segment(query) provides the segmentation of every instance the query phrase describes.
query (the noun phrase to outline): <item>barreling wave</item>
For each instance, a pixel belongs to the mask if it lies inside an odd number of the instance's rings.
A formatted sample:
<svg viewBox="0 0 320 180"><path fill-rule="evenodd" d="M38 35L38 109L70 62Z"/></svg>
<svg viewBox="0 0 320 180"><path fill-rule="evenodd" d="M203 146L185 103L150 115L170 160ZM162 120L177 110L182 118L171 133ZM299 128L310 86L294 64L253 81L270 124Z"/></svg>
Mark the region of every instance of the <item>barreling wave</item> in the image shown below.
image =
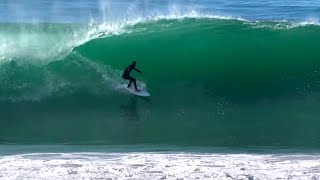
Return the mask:
<svg viewBox="0 0 320 180"><path fill-rule="evenodd" d="M48 71L53 64L60 64L55 70L68 68L75 69L70 64L79 61L92 67L99 76L113 76L119 81L120 70L133 59L137 59L141 65L148 64L147 71L152 71L151 78L163 76L160 70L154 68L153 63L160 63L167 67L173 67L168 78L182 75L190 79L198 78L202 81L217 81L229 87L235 83L229 73L247 75L236 89L245 92L251 90L243 87L243 83L268 90L276 86L269 84L261 87L255 78L248 76L261 74L259 81L266 79L263 84L270 83L276 83L279 87L285 80L304 77L302 81L290 83L291 87L277 88L276 93L288 88L294 91L316 83L308 81L317 77L316 50L319 27L313 23L303 22L299 23L282 21L252 22L238 18L203 15L193 12L182 15L176 14L165 16L153 16L120 22L104 23L87 25L53 24L48 23L40 24L16 24L8 23L2 24L1 39L2 75L3 91L14 92L14 89L20 89L14 96L26 93L21 86L12 84L18 80L9 78L8 70L13 77L17 74L13 71L22 71L24 78L30 76L30 81L34 82L34 74L41 74L40 81L50 88L49 92L56 91L67 84L73 84L73 82L61 80L67 78L64 73L56 77L56 72ZM4 92L1 99L14 99ZM61 81L57 87L52 88L52 81ZM35 94L29 97L37 97L39 92L35 91ZM40 93L50 96L51 93ZM31 84L24 82L26 87ZM226 92L223 86L220 90ZM35 85L30 86L42 89Z"/></svg>
<svg viewBox="0 0 320 180"><path fill-rule="evenodd" d="M295 146L319 146L316 131L318 114L320 88L319 59L318 51L320 36L320 27L315 23L310 24L290 22L268 21L255 22L232 17L203 16L195 13L181 16L156 16L139 19L116 22L94 23L90 25L72 24L1 24L0 37L2 63L0 69L0 103L2 107L1 113L9 119L18 117L11 115L20 106L21 116L28 114L26 121L41 120L41 124L51 123L54 119L64 120L65 126L52 126L52 131L44 132L27 126L38 134L43 134L37 141L71 143L98 141L111 144L132 143L157 143L182 144L187 143L184 139L188 137L188 143L196 145L262 145L272 145ZM138 99L122 92L117 87L124 82L121 78L121 72L134 59L144 74L133 74L138 80L138 85L143 86L152 94L151 98L138 103ZM121 136L110 129L116 127L122 129L121 125L111 123L112 119L135 119L139 121L149 120L150 124L143 128L152 129L154 133L146 131L132 139L130 134ZM70 135L69 131L75 121L84 123L87 118L92 119L91 128L98 129L101 118L110 120L109 132L89 133L81 137ZM36 141L34 136L22 133L15 135L7 131L1 131L0 137L6 137L5 142L27 142L27 136ZM171 131L162 136L168 122L173 129L178 129L180 134ZM286 123L290 123L291 131L283 131ZM82 134L80 126L74 129L74 134ZM310 134L296 135L297 131L308 131ZM299 126L302 120L307 122L306 126ZM50 118L46 118L46 112L50 112ZM246 136L254 137L247 141ZM55 133L59 128L59 136ZM265 129L273 129L272 133Z"/></svg>

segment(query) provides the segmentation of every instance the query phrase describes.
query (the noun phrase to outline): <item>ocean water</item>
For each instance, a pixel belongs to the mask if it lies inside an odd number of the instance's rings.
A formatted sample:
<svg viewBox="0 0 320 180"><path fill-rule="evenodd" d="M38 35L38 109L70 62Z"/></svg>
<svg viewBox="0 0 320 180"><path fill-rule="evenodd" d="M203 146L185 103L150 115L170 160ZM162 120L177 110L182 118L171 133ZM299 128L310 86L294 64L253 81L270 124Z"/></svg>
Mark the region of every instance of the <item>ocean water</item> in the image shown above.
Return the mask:
<svg viewBox="0 0 320 180"><path fill-rule="evenodd" d="M320 37L320 1L285 0L279 1L264 0L252 1L233 0L229 1L188 0L166 1L141 1L38 0L26 1L0 1L0 179L250 179L320 179L320 129L320 61L319 57ZM131 95L119 87L125 82L121 77L122 70L134 60L138 63L136 67L144 73L131 73L137 79L138 86L149 91L152 97L144 98Z"/></svg>

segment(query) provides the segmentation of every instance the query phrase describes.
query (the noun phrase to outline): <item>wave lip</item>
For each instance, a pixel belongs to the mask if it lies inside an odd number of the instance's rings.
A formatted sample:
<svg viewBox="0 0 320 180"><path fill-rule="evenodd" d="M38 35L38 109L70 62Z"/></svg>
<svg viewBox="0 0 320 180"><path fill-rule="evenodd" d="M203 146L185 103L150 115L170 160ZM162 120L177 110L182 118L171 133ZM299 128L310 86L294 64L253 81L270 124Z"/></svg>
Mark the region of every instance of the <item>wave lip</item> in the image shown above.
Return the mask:
<svg viewBox="0 0 320 180"><path fill-rule="evenodd" d="M307 26L320 26L320 24L319 20L314 18L311 18L303 21L299 21L295 22L296 21L278 20L260 21L246 21L246 24L248 24L252 25L253 28L266 28L277 29L281 30L290 29Z"/></svg>
<svg viewBox="0 0 320 180"><path fill-rule="evenodd" d="M156 15L152 15L146 18L148 19L155 20L172 19L176 19L195 18L200 19L204 18L213 19L234 20L247 21L246 19L229 15L219 15L211 13L202 13L196 10L191 10L184 13L182 13L178 11L172 11L169 13L165 15L160 14Z"/></svg>
<svg viewBox="0 0 320 180"><path fill-rule="evenodd" d="M230 16L223 16L201 13L195 10L185 11L187 12L181 12L177 10L173 10L168 13L151 13L145 16L143 15L139 15L131 17L125 17L121 19L110 21L105 20L101 22L93 20L88 24L76 25L72 24L44 23L4 23L0 24L1 29L0 32L0 60L4 61L5 60L28 59L28 61L37 60L46 63L54 60L61 59L70 53L72 49L81 45L89 41L103 36L104 37L110 35L118 35L127 32L131 32L126 27L132 26L141 23L152 21L175 19L194 18L234 19L244 21L244 19Z"/></svg>
<svg viewBox="0 0 320 180"><path fill-rule="evenodd" d="M204 13L200 11L192 9L185 11L183 11L174 8L166 13L162 12L157 12L149 13L146 15L134 15L131 17L125 17L115 20L96 21L93 19L87 24L83 24L79 25L73 24L43 23L0 23L0 61L17 60L26 59L30 62L34 61L38 62L47 63L56 60L62 59L70 53L74 48L82 45L94 39L113 35L117 35L134 31L131 27L137 24L163 20L181 20L190 18L193 19L209 19L232 20L237 20L246 23L252 24L254 28L261 28L288 29L301 26L316 25L320 25L318 18L312 18L299 22L293 22L285 20L265 21L254 21L240 17L229 15L220 15L217 13Z"/></svg>
<svg viewBox="0 0 320 180"><path fill-rule="evenodd" d="M315 25L320 26L320 22L319 19L315 18L310 18L305 21L301 21L303 22L297 23L300 24L301 26L310 25Z"/></svg>

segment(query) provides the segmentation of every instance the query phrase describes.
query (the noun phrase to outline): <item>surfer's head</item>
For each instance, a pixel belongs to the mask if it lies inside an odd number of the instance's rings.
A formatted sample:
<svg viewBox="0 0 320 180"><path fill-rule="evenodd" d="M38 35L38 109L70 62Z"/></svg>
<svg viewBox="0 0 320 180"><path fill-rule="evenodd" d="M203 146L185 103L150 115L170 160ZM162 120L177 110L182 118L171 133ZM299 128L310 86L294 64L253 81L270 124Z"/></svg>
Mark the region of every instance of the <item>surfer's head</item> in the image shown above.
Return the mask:
<svg viewBox="0 0 320 180"><path fill-rule="evenodd" d="M134 60L132 63L135 67L136 63Z"/></svg>

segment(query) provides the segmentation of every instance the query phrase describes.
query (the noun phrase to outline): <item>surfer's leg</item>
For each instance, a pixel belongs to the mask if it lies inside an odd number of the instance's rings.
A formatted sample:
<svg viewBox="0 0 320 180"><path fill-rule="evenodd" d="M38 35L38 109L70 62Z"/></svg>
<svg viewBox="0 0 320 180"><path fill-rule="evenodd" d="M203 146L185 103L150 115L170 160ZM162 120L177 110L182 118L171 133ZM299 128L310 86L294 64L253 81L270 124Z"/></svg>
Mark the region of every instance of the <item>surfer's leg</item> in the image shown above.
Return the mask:
<svg viewBox="0 0 320 180"><path fill-rule="evenodd" d="M130 88L131 84L133 81L130 80L128 85L127 88Z"/></svg>
<svg viewBox="0 0 320 180"><path fill-rule="evenodd" d="M131 85L133 81L135 89L137 92L138 90L136 82L136 79L130 76L128 78L130 81L128 85L128 89Z"/></svg>
<svg viewBox="0 0 320 180"><path fill-rule="evenodd" d="M130 76L123 75L123 77L122 75L123 79L129 80L129 83L127 87L128 89L131 85L132 81L130 77Z"/></svg>
<svg viewBox="0 0 320 180"><path fill-rule="evenodd" d="M138 89L136 83L136 79L133 78L134 86L135 86L135 90L138 91Z"/></svg>
<svg viewBox="0 0 320 180"><path fill-rule="evenodd" d="M127 87L129 88L131 85L133 81L135 86L136 86L135 79L133 77L129 76L128 79L129 79L129 83Z"/></svg>

